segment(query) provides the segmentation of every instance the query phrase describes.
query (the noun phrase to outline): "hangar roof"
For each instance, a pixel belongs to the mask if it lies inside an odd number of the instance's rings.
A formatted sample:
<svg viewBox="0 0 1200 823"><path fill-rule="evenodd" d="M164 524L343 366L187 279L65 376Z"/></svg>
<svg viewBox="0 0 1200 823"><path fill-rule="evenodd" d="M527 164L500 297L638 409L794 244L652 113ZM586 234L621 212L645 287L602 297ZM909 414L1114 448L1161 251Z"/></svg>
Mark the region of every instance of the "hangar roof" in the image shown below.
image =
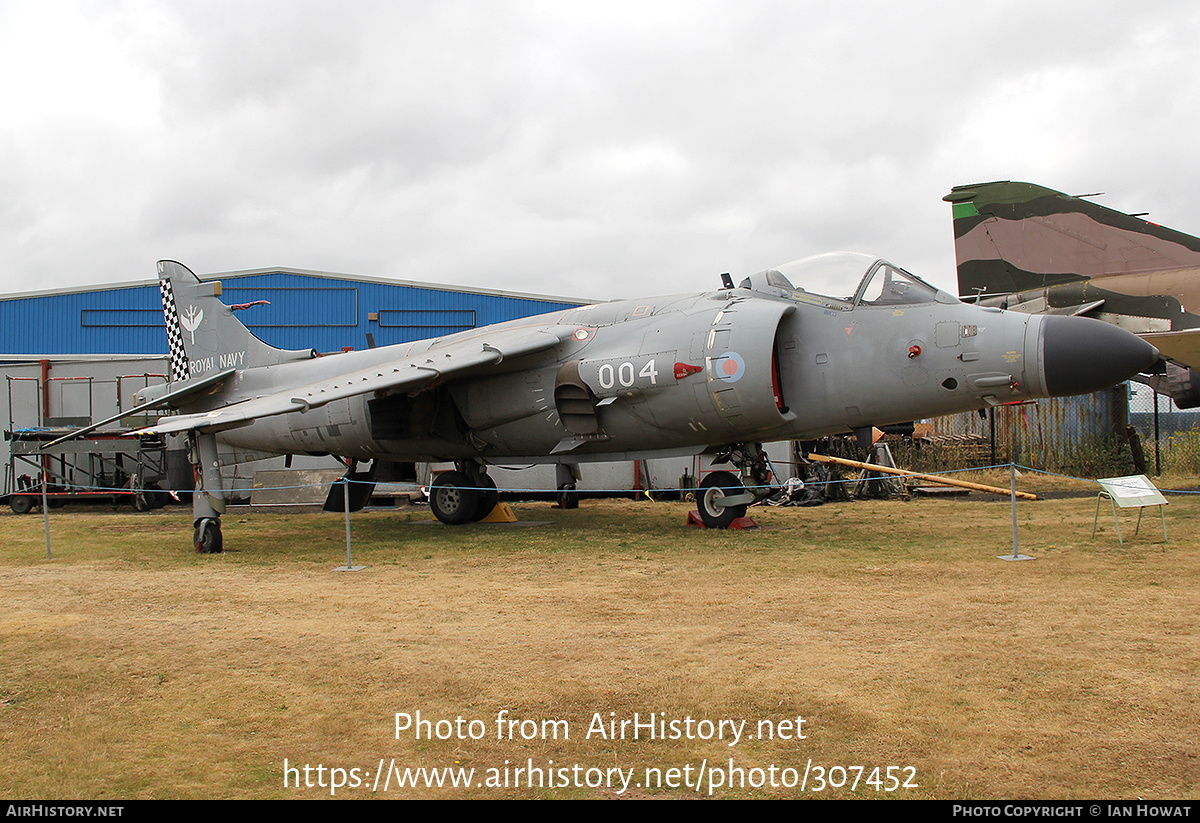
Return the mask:
<svg viewBox="0 0 1200 823"><path fill-rule="evenodd" d="M543 301L559 302L569 305L579 305L602 302L583 298L548 295L507 290L499 290L353 274L329 272L290 267L266 267L196 275L203 281L220 280L268 274L283 274L302 275L308 277L441 291ZM123 281L109 284L26 291L0 295L0 300L102 291L108 290L149 286L157 287L158 279Z"/></svg>

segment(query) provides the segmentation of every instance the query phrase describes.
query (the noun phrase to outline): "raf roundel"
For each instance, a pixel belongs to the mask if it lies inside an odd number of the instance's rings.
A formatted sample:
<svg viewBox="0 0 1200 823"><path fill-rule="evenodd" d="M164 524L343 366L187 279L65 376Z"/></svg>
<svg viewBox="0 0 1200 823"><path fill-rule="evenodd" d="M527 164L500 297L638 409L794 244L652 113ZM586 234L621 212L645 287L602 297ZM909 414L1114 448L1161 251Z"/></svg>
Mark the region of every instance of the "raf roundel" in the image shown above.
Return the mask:
<svg viewBox="0 0 1200 823"><path fill-rule="evenodd" d="M726 382L737 382L745 374L745 363L742 357L736 352L728 351L715 360L714 367L714 377Z"/></svg>

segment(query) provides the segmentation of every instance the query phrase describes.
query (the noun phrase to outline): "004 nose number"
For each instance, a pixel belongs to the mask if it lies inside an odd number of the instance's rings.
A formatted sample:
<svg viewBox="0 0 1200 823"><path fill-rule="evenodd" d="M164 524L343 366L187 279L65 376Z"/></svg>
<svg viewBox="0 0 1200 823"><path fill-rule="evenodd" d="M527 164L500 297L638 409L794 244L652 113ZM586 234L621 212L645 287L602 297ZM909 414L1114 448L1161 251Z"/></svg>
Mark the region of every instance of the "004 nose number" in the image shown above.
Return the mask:
<svg viewBox="0 0 1200 823"><path fill-rule="evenodd" d="M622 387L629 388L634 386L638 377L643 378L651 385L657 385L658 372L655 367L655 359L651 358L638 370L633 362L627 361L616 364L609 362L604 363L599 366L597 376L598 383L602 389L612 389L619 383Z"/></svg>

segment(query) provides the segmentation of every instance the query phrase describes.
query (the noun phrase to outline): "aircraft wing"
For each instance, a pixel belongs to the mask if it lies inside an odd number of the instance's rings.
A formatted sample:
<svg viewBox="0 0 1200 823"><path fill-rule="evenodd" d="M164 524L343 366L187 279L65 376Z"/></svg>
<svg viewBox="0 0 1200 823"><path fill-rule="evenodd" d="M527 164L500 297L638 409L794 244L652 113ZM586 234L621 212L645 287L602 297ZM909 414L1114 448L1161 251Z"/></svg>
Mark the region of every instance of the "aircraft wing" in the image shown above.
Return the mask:
<svg viewBox="0 0 1200 823"><path fill-rule="evenodd" d="M1142 333L1138 335L1159 349L1162 355L1182 365L1195 369L1200 369L1200 329L1189 329L1177 331Z"/></svg>
<svg viewBox="0 0 1200 823"><path fill-rule="evenodd" d="M417 390L438 381L478 367L497 364L504 360L552 348L573 334L573 327L543 326L495 330L463 340L451 340L418 353L255 398L249 399L207 412L163 418L157 424L135 433L169 434L195 430L214 432L249 424L256 419L317 408L331 402L387 389Z"/></svg>

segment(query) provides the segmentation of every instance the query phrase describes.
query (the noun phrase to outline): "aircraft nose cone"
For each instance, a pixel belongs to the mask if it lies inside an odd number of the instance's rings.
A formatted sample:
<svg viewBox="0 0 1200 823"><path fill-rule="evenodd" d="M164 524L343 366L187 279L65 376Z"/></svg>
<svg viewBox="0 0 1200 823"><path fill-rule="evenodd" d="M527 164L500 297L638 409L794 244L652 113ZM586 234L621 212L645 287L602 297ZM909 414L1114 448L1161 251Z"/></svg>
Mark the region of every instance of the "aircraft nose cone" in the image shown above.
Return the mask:
<svg viewBox="0 0 1200 823"><path fill-rule="evenodd" d="M1156 348L1130 332L1108 323L1090 318L1051 315L1044 317L1041 330L1045 383L1050 396L1065 396L1090 393L1112 386L1152 367L1161 356Z"/></svg>

